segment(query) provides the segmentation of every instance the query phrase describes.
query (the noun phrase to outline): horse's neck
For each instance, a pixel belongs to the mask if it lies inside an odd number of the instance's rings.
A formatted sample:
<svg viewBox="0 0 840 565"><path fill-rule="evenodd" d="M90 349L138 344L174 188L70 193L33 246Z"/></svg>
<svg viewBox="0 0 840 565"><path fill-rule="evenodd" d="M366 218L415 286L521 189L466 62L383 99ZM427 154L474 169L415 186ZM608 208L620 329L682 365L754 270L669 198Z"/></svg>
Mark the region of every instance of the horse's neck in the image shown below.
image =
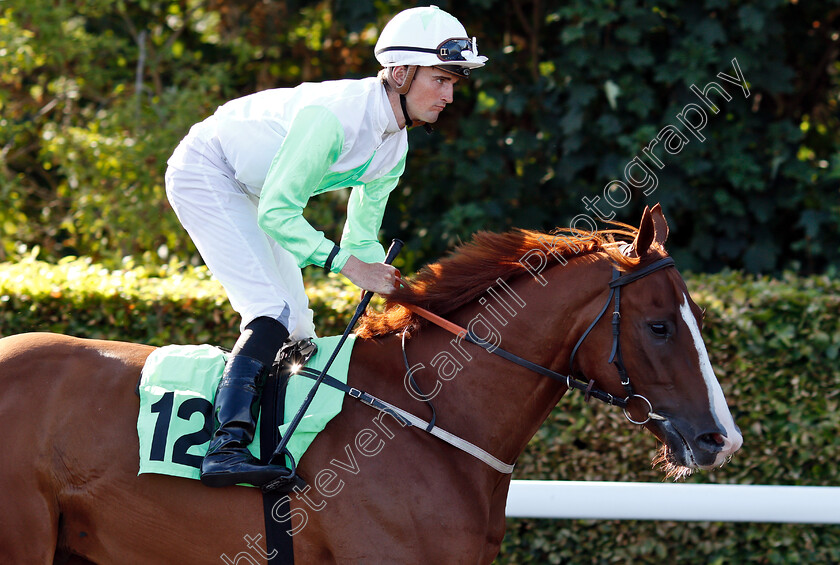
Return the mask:
<svg viewBox="0 0 840 565"><path fill-rule="evenodd" d="M428 325L420 333L416 343L409 350L425 367L425 392L430 393L439 383L440 389L433 400L438 413L438 425L477 444L508 463L515 460L567 389L562 385L471 344L459 340L443 329ZM581 265L577 261L553 269L545 287L532 277L521 277L510 283L498 283L475 301L452 315L451 319L490 342L500 336L499 348L566 375L571 350L588 322L581 313L581 305L591 303L600 291L592 285L592 279L600 280L602 269Z"/></svg>

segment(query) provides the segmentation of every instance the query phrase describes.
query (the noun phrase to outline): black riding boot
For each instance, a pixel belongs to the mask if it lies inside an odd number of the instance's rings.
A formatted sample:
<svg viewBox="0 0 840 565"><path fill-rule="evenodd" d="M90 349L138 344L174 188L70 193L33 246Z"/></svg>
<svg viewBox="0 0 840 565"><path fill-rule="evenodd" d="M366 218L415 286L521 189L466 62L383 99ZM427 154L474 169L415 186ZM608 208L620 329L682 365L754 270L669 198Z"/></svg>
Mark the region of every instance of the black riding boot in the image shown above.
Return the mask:
<svg viewBox="0 0 840 565"><path fill-rule="evenodd" d="M261 394L267 371L266 364L245 355L233 355L227 363L215 397L215 417L217 426L201 468L201 482L207 486L220 487L244 483L261 486L270 481L290 474L289 469L278 465L261 465L247 448L255 434Z"/></svg>

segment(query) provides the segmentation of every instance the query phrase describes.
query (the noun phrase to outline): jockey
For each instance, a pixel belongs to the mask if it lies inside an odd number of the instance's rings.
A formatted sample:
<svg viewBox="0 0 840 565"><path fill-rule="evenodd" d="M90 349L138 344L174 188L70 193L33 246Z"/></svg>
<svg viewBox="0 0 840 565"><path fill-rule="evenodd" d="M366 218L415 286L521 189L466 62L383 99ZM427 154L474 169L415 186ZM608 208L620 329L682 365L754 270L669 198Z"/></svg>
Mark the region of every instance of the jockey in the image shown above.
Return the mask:
<svg viewBox="0 0 840 565"><path fill-rule="evenodd" d="M456 18L434 6L409 9L398 14L384 27L374 51L383 68L377 77L302 84L296 87L263 91L227 102L208 118L193 126L169 159L165 179L168 199L211 272L222 284L233 308L241 315L241 334L230 354L214 400L216 429L201 468L201 482L212 487L246 483L258 486L290 474L277 454L263 467L246 448L253 439L264 378L286 338L299 339L315 336L313 317L303 285L301 267L315 265L344 276L364 290L386 294L399 285L400 271L384 262L385 251L377 239L387 200L404 170L407 150L407 126L433 124L444 107L453 101L453 87L488 59L478 55L476 44ZM312 195L352 186L340 247L305 221L302 212Z"/></svg>

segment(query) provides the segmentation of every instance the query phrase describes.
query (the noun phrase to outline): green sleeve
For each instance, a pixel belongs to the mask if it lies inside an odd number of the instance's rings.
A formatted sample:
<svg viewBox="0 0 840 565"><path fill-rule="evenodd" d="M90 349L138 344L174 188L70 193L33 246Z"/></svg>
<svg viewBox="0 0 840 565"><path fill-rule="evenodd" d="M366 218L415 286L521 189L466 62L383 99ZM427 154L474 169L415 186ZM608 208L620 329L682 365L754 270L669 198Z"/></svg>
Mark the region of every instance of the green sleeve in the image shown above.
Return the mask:
<svg viewBox="0 0 840 565"><path fill-rule="evenodd" d="M321 106L312 106L301 109L291 124L282 145L276 154L268 171L260 198L258 213L258 223L261 228L294 256L300 268L311 264L323 266L334 244L325 237L323 233L314 229L303 216L303 209L331 166L340 156L344 142L344 132L341 123L329 110Z"/></svg>
<svg viewBox="0 0 840 565"><path fill-rule="evenodd" d="M348 203L347 216L340 245L341 249L333 263L333 272L339 272L351 254L362 261L370 263L383 261L386 255L378 237L387 201L390 193L395 187L404 170L406 157L404 153L402 159L392 170L385 175L368 183L353 188Z"/></svg>

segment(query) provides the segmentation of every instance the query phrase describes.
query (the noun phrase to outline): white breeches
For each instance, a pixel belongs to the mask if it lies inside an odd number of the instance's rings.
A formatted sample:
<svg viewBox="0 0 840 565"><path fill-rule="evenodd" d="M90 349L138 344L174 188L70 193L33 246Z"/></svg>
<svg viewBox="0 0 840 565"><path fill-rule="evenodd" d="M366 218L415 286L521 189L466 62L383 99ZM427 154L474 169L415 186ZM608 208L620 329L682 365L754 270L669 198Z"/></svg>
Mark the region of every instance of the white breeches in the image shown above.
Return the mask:
<svg viewBox="0 0 840 565"><path fill-rule="evenodd" d="M292 255L260 229L257 222L258 199L234 178L234 172L227 163L216 138L212 120L208 120L193 127L175 151L165 175L167 197L177 216L195 244L208 268L224 288L232 306L241 316L241 329L258 316L272 317L285 325L295 340L315 336L312 311L309 307L300 269Z"/></svg>

